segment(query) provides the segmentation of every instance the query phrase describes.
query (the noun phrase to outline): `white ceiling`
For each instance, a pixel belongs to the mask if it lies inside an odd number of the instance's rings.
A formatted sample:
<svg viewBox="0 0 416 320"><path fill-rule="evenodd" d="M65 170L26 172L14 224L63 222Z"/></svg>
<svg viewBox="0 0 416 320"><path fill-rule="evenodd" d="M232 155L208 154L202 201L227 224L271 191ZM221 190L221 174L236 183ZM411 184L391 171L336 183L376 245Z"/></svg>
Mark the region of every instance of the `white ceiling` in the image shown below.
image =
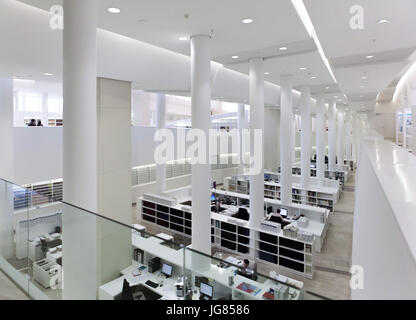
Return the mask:
<svg viewBox="0 0 416 320"><path fill-rule="evenodd" d="M303 0L325 53L331 65L338 83L334 82L318 52L316 46L297 14L290 0L229 0L225 1L217 0L98 0L99 27L110 31L186 55L190 53L189 41L180 41L178 37L204 33L212 35L212 60L222 63L225 67L248 74L248 59L255 56L265 57L265 72L270 72L264 79L276 84L280 84L280 74L290 73L295 75L295 88L310 84L313 94L325 93L328 98L338 97L340 105L349 102L351 107L358 110L363 104L371 108L374 104L377 94L389 86L406 65L408 57L416 48L416 20L414 14L416 7L416 0ZM355 31L349 27L350 7L358 4L364 8L364 30ZM62 0L19 0L23 2L47 10L54 4L62 4ZM122 11L118 14L109 14L107 7L118 7ZM241 20L248 17L255 20L250 24L242 24ZM378 19L388 19L390 23L378 24ZM374 59L364 59L369 54L375 55ZM287 47L286 51L278 50L282 46ZM232 55L238 55L239 59L231 59ZM14 27L27 28L26 24ZM299 67L307 67L303 72ZM362 80L363 75L369 79Z"/></svg>
<svg viewBox="0 0 416 320"><path fill-rule="evenodd" d="M248 59L252 57L266 57L265 68L272 75L266 76L266 80L276 84L280 82L279 73L294 73L297 77L295 86L306 85L312 85L312 91L329 90L324 88L330 86L330 91L338 92L338 88L332 79L325 65L317 52L316 45L310 37L292 4L291 0L263 0L259 1L247 0L177 0L173 1L159 0L100 0L98 3L99 27L107 30L186 55L190 55L190 48L189 41L180 41L178 37L196 34L210 34L212 38L212 54L213 60L223 64L228 68L243 72L248 74ZM54 4L62 4L62 0L19 0L23 2L47 10ZM111 14L106 10L110 7L117 7L122 11L118 14ZM255 20L250 24L243 24L241 20L248 17ZM307 67L307 71L299 72L300 66ZM232 55L238 55L239 59L231 59ZM313 75L318 78L311 80L309 75ZM287 47L286 51L278 50L282 47Z"/></svg>
<svg viewBox="0 0 416 320"><path fill-rule="evenodd" d="M100 28L114 32L170 50L188 55L190 54L190 47L188 41L179 41L178 37L199 34L212 34L212 57L236 54L247 51L270 47L276 45L307 40L309 37L292 5L290 0L263 0L259 1L247 0L177 0L173 1L159 0L98 0L98 22ZM40 7L47 10L54 4L61 4L63 0L20 0L23 2ZM118 14L111 14L106 9L110 7L117 7L122 11ZM255 20L250 24L243 24L241 20L248 17Z"/></svg>
<svg viewBox="0 0 416 320"><path fill-rule="evenodd" d="M363 103L368 108L373 108L378 94L387 88L408 63L408 58L416 50L416 21L415 17L416 7L416 0L344 0L340 1L328 0L303 0L308 11L323 48L333 70L341 91L346 94L353 109L361 109ZM349 23L352 16L349 9L354 5L359 5L363 8L364 18L364 30L352 30ZM381 24L377 23L381 19L387 19L389 23ZM366 59L366 55L373 55L374 59ZM362 80L363 76L367 76L367 80Z"/></svg>

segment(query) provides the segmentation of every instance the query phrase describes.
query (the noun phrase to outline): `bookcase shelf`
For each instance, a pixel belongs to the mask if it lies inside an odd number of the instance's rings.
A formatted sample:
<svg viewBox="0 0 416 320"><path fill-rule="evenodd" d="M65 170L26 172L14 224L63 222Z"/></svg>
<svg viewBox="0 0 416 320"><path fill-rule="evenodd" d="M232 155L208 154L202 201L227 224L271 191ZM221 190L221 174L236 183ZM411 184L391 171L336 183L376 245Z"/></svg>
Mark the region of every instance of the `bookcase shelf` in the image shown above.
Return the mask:
<svg viewBox="0 0 416 320"><path fill-rule="evenodd" d="M211 245L224 251L239 255L246 255L262 262L303 276L309 278L313 278L313 242L306 242L298 239L285 236L282 231L273 231L252 228L247 225L246 221L242 220L234 219L214 213L211 213ZM142 219L148 223L152 223L163 229L165 229L182 236L190 237L192 234L192 213L184 210L162 205L152 201L140 199L141 206L140 210Z"/></svg>

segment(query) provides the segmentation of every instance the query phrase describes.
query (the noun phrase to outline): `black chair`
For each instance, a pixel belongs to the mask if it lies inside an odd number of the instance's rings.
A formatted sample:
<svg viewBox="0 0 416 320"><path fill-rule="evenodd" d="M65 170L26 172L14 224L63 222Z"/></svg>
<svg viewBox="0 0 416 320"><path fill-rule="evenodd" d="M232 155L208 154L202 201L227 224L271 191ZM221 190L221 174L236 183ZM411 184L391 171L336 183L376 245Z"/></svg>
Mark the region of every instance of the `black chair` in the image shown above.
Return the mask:
<svg viewBox="0 0 416 320"><path fill-rule="evenodd" d="M41 246L41 250L44 254L45 253L47 252L49 247L48 244L47 240L45 239L40 239Z"/></svg>

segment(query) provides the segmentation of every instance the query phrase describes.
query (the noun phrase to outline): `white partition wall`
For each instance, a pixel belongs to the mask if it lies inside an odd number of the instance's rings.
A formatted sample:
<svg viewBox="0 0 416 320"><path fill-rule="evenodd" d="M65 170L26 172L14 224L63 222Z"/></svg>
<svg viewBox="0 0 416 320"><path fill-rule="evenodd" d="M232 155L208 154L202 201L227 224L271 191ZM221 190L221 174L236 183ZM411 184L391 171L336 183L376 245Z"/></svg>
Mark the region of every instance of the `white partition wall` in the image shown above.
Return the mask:
<svg viewBox="0 0 416 320"><path fill-rule="evenodd" d="M416 299L416 238L414 230L416 223L414 212L416 206L414 181L416 162L416 157L390 142L379 138L378 141L373 140L361 141L360 161L357 173L354 213L352 263L353 269L352 283L356 288L351 291L351 299Z"/></svg>
<svg viewBox="0 0 416 320"><path fill-rule="evenodd" d="M98 191L98 214L128 225L132 225L131 204L131 124L131 84L128 82L99 78L97 82L98 147L98 169L97 173ZM108 282L118 276L119 272L131 264L131 232L126 228L119 227L99 218L97 222L97 266L98 280L100 284Z"/></svg>

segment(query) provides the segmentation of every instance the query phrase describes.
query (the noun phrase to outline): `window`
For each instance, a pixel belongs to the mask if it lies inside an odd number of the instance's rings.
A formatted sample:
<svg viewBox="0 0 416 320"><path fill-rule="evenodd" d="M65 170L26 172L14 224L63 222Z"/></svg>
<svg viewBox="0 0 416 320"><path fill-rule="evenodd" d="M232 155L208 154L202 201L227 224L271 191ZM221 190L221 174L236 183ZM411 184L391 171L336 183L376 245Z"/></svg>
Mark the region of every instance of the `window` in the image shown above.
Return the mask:
<svg viewBox="0 0 416 320"><path fill-rule="evenodd" d="M62 113L63 111L63 99L59 97L48 97L48 113Z"/></svg>
<svg viewBox="0 0 416 320"><path fill-rule="evenodd" d="M40 112L42 111L42 94L18 92L18 109L19 111Z"/></svg>

